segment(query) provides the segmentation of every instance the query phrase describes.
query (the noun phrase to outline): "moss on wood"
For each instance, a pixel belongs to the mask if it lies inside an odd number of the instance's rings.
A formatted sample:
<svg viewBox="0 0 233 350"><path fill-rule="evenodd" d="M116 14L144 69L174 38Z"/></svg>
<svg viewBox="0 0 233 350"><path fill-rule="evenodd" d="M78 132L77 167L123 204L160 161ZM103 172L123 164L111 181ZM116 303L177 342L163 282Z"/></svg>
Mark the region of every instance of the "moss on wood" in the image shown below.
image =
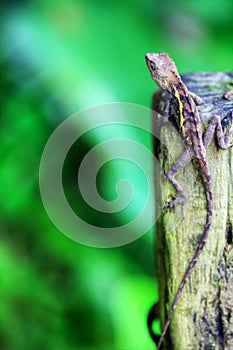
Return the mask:
<svg viewBox="0 0 233 350"><path fill-rule="evenodd" d="M185 287L173 317L170 327L163 345L165 349L173 350L222 349L228 350L233 349L233 260L232 237L233 215L233 166L232 149L224 150L219 150L214 139L207 151L213 179L213 220L207 244L194 270ZM160 292L160 306L161 322L163 326L181 281L202 236L206 219L206 205L203 187L197 171L192 163L180 172L176 177L186 190L189 198L187 205L183 208L177 207L173 213L168 213L160 217L157 223L156 255ZM196 93L204 99L205 104L198 107L204 130L212 115L218 114L224 117L233 107L233 101L223 100L222 95L233 85L233 73L200 73L183 76L183 80L191 91ZM160 127L160 141L155 140L155 153L165 173L182 153L182 145L177 138L177 134L175 130L167 132L166 126L159 126L158 121L154 119L154 127ZM156 178L156 191L158 208L175 193L173 186L163 179ZM159 114L164 109L164 95L157 91L154 98L153 107Z"/></svg>

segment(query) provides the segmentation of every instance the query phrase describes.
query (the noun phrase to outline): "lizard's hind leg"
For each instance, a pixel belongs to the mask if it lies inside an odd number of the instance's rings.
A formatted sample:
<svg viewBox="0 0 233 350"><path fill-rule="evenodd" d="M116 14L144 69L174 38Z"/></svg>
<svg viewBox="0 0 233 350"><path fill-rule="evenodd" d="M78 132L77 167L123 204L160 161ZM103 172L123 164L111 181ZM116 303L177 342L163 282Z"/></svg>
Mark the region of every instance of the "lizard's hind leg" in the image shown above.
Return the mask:
<svg viewBox="0 0 233 350"><path fill-rule="evenodd" d="M203 139L204 146L207 148L209 145L215 133L216 133L217 140L218 144L221 149L226 149L232 146L231 139L233 132L233 124L232 122L233 112L230 112L230 117L231 121L226 132L224 132L222 127L221 120L220 116L217 115L213 116L204 134Z"/></svg>
<svg viewBox="0 0 233 350"><path fill-rule="evenodd" d="M193 153L194 153L189 147L181 156L177 161L167 173L167 176L170 181L173 185L178 193L178 196L167 205L171 209L175 207L176 205L180 204L184 204L187 198L186 192L184 190L178 182L174 179L175 175L179 172L181 168L186 166L191 160L193 157Z"/></svg>

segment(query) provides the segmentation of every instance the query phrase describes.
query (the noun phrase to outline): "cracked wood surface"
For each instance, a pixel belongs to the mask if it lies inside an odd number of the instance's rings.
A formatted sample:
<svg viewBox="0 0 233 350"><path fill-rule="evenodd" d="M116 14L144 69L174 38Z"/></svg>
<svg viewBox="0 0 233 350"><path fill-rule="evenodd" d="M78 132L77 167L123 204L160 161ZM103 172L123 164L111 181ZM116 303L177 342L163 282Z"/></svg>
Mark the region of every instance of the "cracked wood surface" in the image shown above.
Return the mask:
<svg viewBox="0 0 233 350"><path fill-rule="evenodd" d="M233 350L233 251L232 247L233 205L233 160L232 155L233 149L219 150L214 139L207 151L213 179L213 220L207 244L184 290L175 312L162 349L176 350L219 349ZM187 192L189 200L184 208L179 207L172 213L168 213L161 217L157 223L156 255L160 294L160 311L162 326L168 314L182 278L194 254L203 233L206 217L206 202L202 184L195 166L191 163L180 172L176 177ZM199 73L182 76L182 79L190 91L194 92L204 99L205 104L198 107L204 130L208 122L215 113L223 117L233 108L233 99L229 101L222 99L222 95L228 90L233 88L233 73ZM175 130L167 132L166 126L160 127L158 121L162 117L157 113L157 118L154 122L154 128L160 128L160 142L155 140L155 153L165 174L182 152L183 148L180 139ZM164 201L171 200L172 195L176 194L171 184L166 180L162 179L156 176L156 186L157 208L164 206ZM154 96L153 109L162 114L164 107L164 96L158 91ZM229 120L225 119L223 124L228 125Z"/></svg>

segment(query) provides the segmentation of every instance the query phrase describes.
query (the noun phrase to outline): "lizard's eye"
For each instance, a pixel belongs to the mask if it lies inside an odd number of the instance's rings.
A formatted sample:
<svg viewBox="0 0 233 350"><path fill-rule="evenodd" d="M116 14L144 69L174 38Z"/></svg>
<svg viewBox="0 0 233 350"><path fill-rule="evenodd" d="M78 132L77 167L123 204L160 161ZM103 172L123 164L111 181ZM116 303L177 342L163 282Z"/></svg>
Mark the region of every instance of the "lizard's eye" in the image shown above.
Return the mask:
<svg viewBox="0 0 233 350"><path fill-rule="evenodd" d="M154 71L156 69L155 64L154 62L150 62L150 68Z"/></svg>

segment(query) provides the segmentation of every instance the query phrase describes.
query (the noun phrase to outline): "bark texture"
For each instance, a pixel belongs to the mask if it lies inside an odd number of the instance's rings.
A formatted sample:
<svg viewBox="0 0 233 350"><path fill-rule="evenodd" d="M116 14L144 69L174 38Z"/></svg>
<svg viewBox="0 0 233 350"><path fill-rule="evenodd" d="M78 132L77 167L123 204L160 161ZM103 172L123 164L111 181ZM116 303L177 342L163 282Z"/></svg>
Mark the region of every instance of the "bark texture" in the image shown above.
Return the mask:
<svg viewBox="0 0 233 350"><path fill-rule="evenodd" d="M185 287L175 312L163 345L163 349L176 350L206 350L233 349L233 251L232 247L233 205L233 149L219 150L214 139L207 151L212 176L213 186L213 219L208 241L200 258ZM156 256L160 290L160 311L161 325L164 325L166 317L169 312L180 283L202 236L206 219L206 205L205 196L202 184L195 166L191 163L176 176L188 194L188 202L183 208L177 207L174 212L162 215L157 223ZM214 114L221 115L223 119L233 107L233 99L229 101L223 99L222 95L228 90L233 88L233 73L200 73L182 76L182 78L189 90L204 98L205 104L198 107L204 130L208 122ZM160 129L160 141L155 140L155 153L163 170L165 174L182 153L183 148L180 137L175 129L167 131L167 127L160 124L161 114L164 109L165 97L159 91L154 95L153 106L155 112L154 127ZM156 193L158 209L176 193L172 185L164 178L156 176ZM225 117L223 125L228 125L229 121Z"/></svg>

